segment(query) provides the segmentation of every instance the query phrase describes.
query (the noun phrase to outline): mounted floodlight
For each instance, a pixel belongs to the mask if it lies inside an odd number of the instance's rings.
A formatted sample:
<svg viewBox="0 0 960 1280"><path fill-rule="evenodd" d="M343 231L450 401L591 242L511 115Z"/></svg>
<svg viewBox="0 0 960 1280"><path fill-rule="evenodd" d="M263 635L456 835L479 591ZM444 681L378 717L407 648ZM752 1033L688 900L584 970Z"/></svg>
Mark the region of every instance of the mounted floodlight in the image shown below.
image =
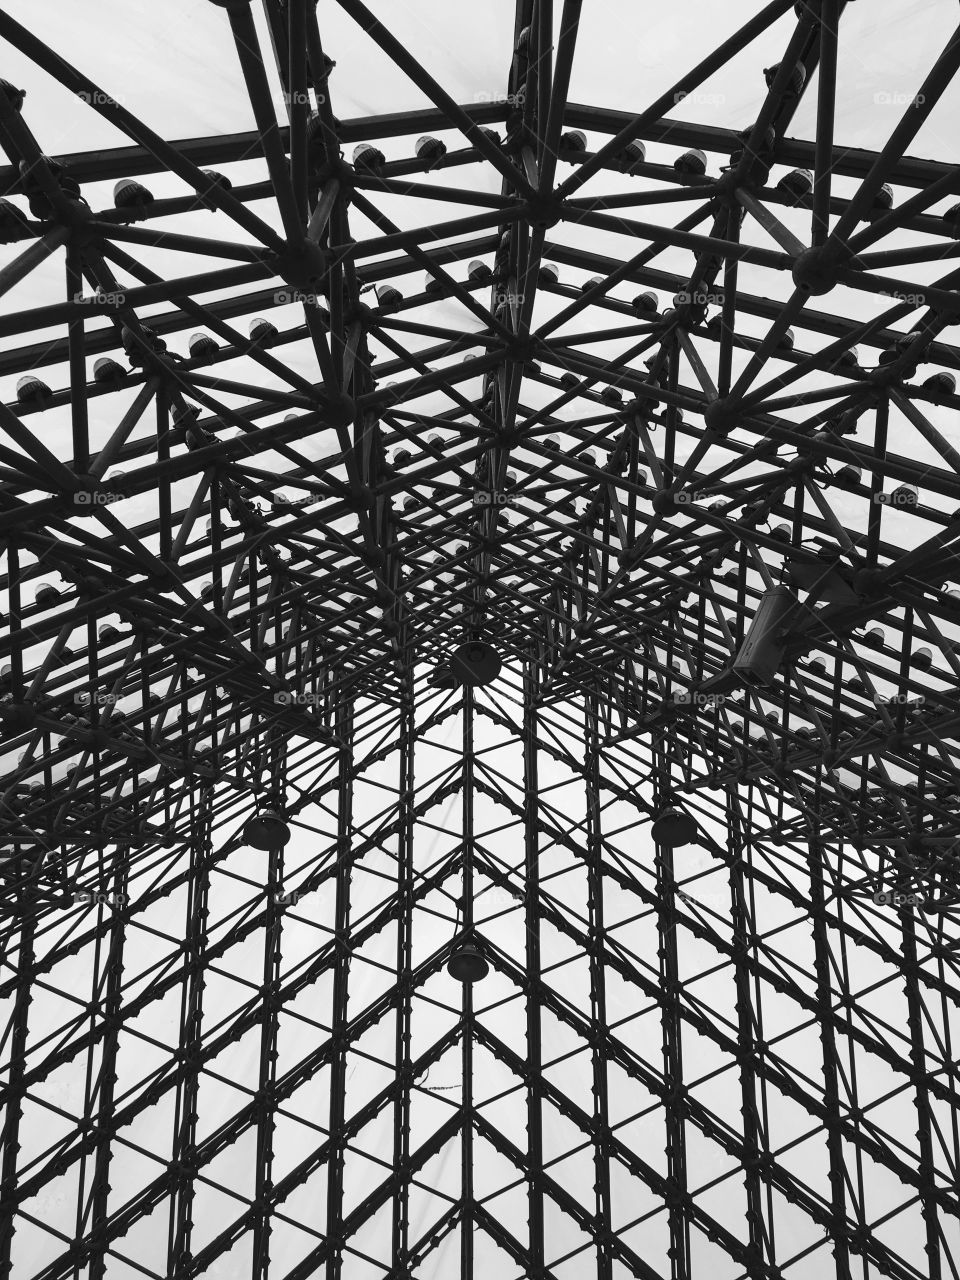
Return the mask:
<svg viewBox="0 0 960 1280"><path fill-rule="evenodd" d="M843 483L853 485L861 483L862 474L862 468L854 463L848 463L841 466L835 474L834 479Z"/></svg>
<svg viewBox="0 0 960 1280"><path fill-rule="evenodd" d="M801 169L795 169L780 178L776 185L778 189L798 197L808 196L813 190L813 175L809 170Z"/></svg>
<svg viewBox="0 0 960 1280"><path fill-rule="evenodd" d="M93 366L93 378L95 383L99 385L107 385L118 387L126 378L128 371L114 359L110 357L103 356L96 359Z"/></svg>
<svg viewBox="0 0 960 1280"><path fill-rule="evenodd" d="M631 166L643 163L646 159L646 152L644 143L639 139L628 143L614 158L619 164Z"/></svg>
<svg viewBox="0 0 960 1280"><path fill-rule="evenodd" d="M217 354L219 350L219 344L210 336L201 332L192 334L188 344L191 357L195 359L207 359Z"/></svg>
<svg viewBox="0 0 960 1280"><path fill-rule="evenodd" d="M705 153L701 150L694 148L683 152L674 162L674 168L678 173L700 176L705 175L707 170L707 158Z"/></svg>
<svg viewBox="0 0 960 1280"><path fill-rule="evenodd" d="M34 375L25 375L18 379L16 390L16 395L18 403L24 406L33 406L46 407L52 394L50 386Z"/></svg>
<svg viewBox="0 0 960 1280"><path fill-rule="evenodd" d="M403 300L403 295L400 290L393 285L385 283L375 285L374 290L378 304L382 308L394 306Z"/></svg>
<svg viewBox="0 0 960 1280"><path fill-rule="evenodd" d="M115 184L113 195L114 204L117 209L134 209L141 208L154 201L153 194L142 184L126 177Z"/></svg>
<svg viewBox="0 0 960 1280"><path fill-rule="evenodd" d="M251 340L256 341L263 341L277 336L278 331L277 327L264 317L256 317L249 323L249 332Z"/></svg>
<svg viewBox="0 0 960 1280"><path fill-rule="evenodd" d="M659 301L657 294L651 291L647 291L637 295L632 301L631 305L634 311L638 314L654 314L658 311Z"/></svg>
<svg viewBox="0 0 960 1280"><path fill-rule="evenodd" d="M443 141L432 136L427 135L419 137L415 145L415 151L418 159L434 165L446 155L447 147Z"/></svg>
<svg viewBox="0 0 960 1280"><path fill-rule="evenodd" d="M587 138L585 133L580 130L571 130L562 135L560 141L561 147L569 151L581 152L585 152L587 148Z"/></svg>
<svg viewBox="0 0 960 1280"><path fill-rule="evenodd" d="M927 671L931 669L933 662L933 653L931 648L924 646L914 650L910 657L910 665L922 671Z"/></svg>
<svg viewBox="0 0 960 1280"><path fill-rule="evenodd" d="M786 621L798 605L798 600L788 588L781 586L766 591L761 598L757 611L749 626L732 668L735 673L749 683L767 685L771 683L782 661L785 647L783 634Z"/></svg>
<svg viewBox="0 0 960 1280"><path fill-rule="evenodd" d="M358 144L353 150L352 161L355 169L376 170L382 168L385 163L384 153L378 148L370 144Z"/></svg>

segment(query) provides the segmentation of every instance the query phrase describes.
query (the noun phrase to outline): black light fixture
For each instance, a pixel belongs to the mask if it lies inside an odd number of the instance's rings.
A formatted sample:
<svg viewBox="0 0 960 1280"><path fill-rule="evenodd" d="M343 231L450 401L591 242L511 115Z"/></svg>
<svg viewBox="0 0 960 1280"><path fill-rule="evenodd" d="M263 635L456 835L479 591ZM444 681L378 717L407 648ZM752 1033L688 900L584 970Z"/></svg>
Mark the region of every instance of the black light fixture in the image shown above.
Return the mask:
<svg viewBox="0 0 960 1280"><path fill-rule="evenodd" d="M654 839L657 843L669 848L677 848L692 842L697 836L698 828L695 820L686 812L672 805L660 810L651 828Z"/></svg>
<svg viewBox="0 0 960 1280"><path fill-rule="evenodd" d="M290 827L279 813L272 809L265 809L248 820L244 828L244 841L253 848L266 851L285 846L290 838Z"/></svg>
<svg viewBox="0 0 960 1280"><path fill-rule="evenodd" d="M470 943L464 943L457 946L447 961L447 970L451 977L464 984L472 984L483 979L489 971L489 965L477 947Z"/></svg>
<svg viewBox="0 0 960 1280"><path fill-rule="evenodd" d="M785 623L798 604L797 598L787 587L779 586L766 591L761 598L757 611L749 626L733 664L733 672L751 684L767 685L771 683L782 661L785 649Z"/></svg>
<svg viewBox="0 0 960 1280"><path fill-rule="evenodd" d="M502 664L500 656L491 645L478 640L474 640L460 646L451 654L450 665L454 673L463 684L475 687L488 685L499 675Z"/></svg>
<svg viewBox="0 0 960 1280"><path fill-rule="evenodd" d="M430 677L430 683L431 687L442 689L452 689L457 688L460 682L451 667L449 663L439 663Z"/></svg>
<svg viewBox="0 0 960 1280"><path fill-rule="evenodd" d="M11 699L0 702L0 723L7 734L14 735L22 733L32 728L36 722L37 714L36 706L32 701Z"/></svg>

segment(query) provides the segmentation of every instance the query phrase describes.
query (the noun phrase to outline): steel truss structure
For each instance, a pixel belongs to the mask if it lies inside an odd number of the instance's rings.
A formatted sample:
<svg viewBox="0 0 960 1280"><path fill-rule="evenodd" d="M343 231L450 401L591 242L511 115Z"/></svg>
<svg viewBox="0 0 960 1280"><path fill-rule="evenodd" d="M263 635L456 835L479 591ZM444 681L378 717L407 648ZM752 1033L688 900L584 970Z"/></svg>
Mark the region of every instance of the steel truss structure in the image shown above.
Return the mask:
<svg viewBox="0 0 960 1280"><path fill-rule="evenodd" d="M209 56L245 85L254 129L171 141L110 96L109 55L95 80L1 9L3 45L126 137L124 146L51 156L35 94L3 82L0 457L2 549L2 1161L0 1274L16 1280L473 1278L711 1280L960 1276L957 905L960 900L960 453L957 449L960 169L910 154L960 67L960 30L935 41L880 150L849 149L834 128L845 34L866 6L827 0L724 7L724 41L664 93L629 113L570 101L581 1L518 0L502 80L482 101L460 102L396 32L392 6L337 0L338 29L306 0L197 0L221 41ZM367 65L403 75L425 106L340 120L337 88ZM748 65L764 90L755 120L726 120L697 93ZM462 644L493 645L503 664L494 681L467 681L450 660ZM693 848L651 833L666 808L696 819ZM252 850L249 821L271 811L292 838ZM470 946L479 981L456 981L446 966ZM812 103L815 128L805 140L793 120ZM757 43L780 54L763 72Z"/></svg>

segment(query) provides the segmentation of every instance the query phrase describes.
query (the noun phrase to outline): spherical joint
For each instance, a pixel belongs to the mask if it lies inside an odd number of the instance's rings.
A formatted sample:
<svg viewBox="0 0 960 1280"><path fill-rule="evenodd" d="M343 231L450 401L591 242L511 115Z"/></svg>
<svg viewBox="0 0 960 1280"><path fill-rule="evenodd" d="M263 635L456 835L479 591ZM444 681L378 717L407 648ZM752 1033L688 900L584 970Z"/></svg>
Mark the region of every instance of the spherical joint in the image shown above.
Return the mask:
<svg viewBox="0 0 960 1280"><path fill-rule="evenodd" d="M824 246L814 246L803 251L794 262L792 273L794 284L800 290L815 296L823 295L830 292L837 284L837 263L833 254Z"/></svg>
<svg viewBox="0 0 960 1280"><path fill-rule="evenodd" d="M539 352L539 346L535 338L529 336L525 338L516 337L511 340L505 352L506 358L526 366L533 364Z"/></svg>
<svg viewBox="0 0 960 1280"><path fill-rule="evenodd" d="M703 411L704 424L715 436L726 436L734 426L736 421L737 406L726 398L720 398L708 404Z"/></svg>
<svg viewBox="0 0 960 1280"><path fill-rule="evenodd" d="M94 241L94 233L89 230L88 225L94 218L93 212L87 203L82 197L74 196L68 193L58 213L58 219L71 227L71 241L75 248L80 248Z"/></svg>
<svg viewBox="0 0 960 1280"><path fill-rule="evenodd" d="M327 425L337 428L347 426L353 423L356 413L356 405L354 400L345 394L324 402L321 408L321 412Z"/></svg>
<svg viewBox="0 0 960 1280"><path fill-rule="evenodd" d="M913 375L910 372L896 368L890 361L877 364L875 368L866 371L866 380L871 387L878 389L894 386Z"/></svg>
<svg viewBox="0 0 960 1280"><path fill-rule="evenodd" d="M561 221L563 208L561 201L537 198L529 200L526 209L526 217L530 224L539 229L548 229Z"/></svg>
<svg viewBox="0 0 960 1280"><path fill-rule="evenodd" d="M679 509L676 493L672 490L662 490L654 494L651 500L651 504L655 514L668 518L676 514Z"/></svg>
<svg viewBox="0 0 960 1280"><path fill-rule="evenodd" d="M879 572L871 569L860 569L853 575L852 585L855 592L862 597L874 597L879 593L882 584Z"/></svg>
<svg viewBox="0 0 960 1280"><path fill-rule="evenodd" d="M307 291L327 274L329 266L328 254L313 241L305 240L302 245L290 248L276 259L276 271L285 281L296 289Z"/></svg>
<svg viewBox="0 0 960 1280"><path fill-rule="evenodd" d="M732 203L736 201L736 191L738 186L742 185L742 181L738 181L738 176L734 167L724 171L715 179L714 194L717 199Z"/></svg>

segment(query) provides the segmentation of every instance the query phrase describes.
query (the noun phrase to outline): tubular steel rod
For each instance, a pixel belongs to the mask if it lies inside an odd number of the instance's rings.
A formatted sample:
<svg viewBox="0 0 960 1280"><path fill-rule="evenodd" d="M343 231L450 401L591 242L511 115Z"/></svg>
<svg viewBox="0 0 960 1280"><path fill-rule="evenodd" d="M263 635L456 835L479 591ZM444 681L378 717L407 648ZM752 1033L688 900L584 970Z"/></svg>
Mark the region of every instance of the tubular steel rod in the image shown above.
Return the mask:
<svg viewBox="0 0 960 1280"><path fill-rule="evenodd" d="M473 1076L474 1004L473 984L467 980L462 987L463 1024L461 1046L462 1100L460 1116L461 1178L460 1201L460 1280L474 1280L474 1083ZM469 942L473 941L474 925L474 800L475 778L474 739L474 695L472 687L465 685L462 691L461 711L462 723L462 923L461 936Z"/></svg>
<svg viewBox="0 0 960 1280"><path fill-rule="evenodd" d="M337 848L334 944L335 954L331 1031L330 1111L329 1126L330 1154L328 1160L325 1236L329 1246L325 1270L327 1280L340 1280L343 1262L343 1181L346 1150L346 1106L348 995L350 959L351 837L354 821L353 788L353 756L350 748L354 719L354 707L345 700L340 703L337 713L337 734L342 744L338 761L337 809Z"/></svg>
<svg viewBox="0 0 960 1280"><path fill-rule="evenodd" d="M541 981L540 921L538 908L540 892L540 826L537 820L539 797L539 728L537 708L537 667L529 657L523 665L523 713L522 732L524 767L524 840L525 888L524 905L526 968L531 994L537 990ZM542 1274L545 1264L545 1200L542 1182L537 1173L543 1166L543 1110L541 1096L541 1077L543 1059L541 1010L538 999L528 998L526 1002L526 1043L527 1075L526 1079L527 1153L530 1170L527 1189L529 1252L533 1274Z"/></svg>

